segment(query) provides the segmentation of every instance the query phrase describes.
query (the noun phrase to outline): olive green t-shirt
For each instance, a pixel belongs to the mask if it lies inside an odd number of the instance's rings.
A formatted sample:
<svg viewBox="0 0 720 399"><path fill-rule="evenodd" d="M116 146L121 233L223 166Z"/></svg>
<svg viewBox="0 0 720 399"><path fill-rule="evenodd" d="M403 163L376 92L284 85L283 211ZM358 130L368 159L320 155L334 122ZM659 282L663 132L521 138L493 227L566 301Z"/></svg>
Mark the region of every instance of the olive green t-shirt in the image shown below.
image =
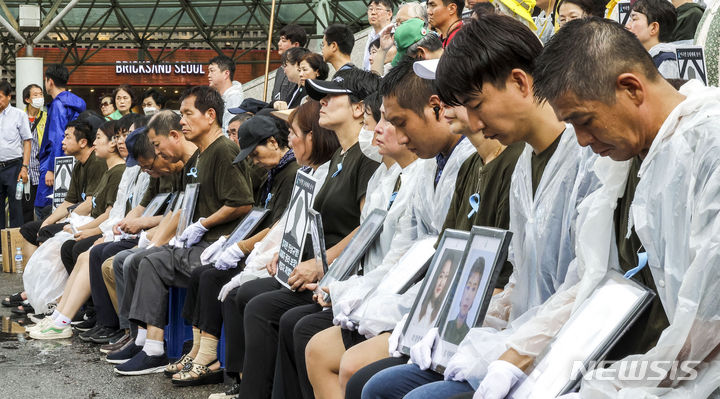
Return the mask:
<svg viewBox="0 0 720 399"><path fill-rule="evenodd" d="M621 338L608 355L608 360L618 360L632 354L643 354L655 346L663 330L670 325L661 302L657 293L657 289L649 266L646 266L634 275L631 279L651 289L656 295L650 304L632 326ZM614 219L616 239L620 268L624 273L638 265L637 251L643 252L640 240L633 227L630 237L626 238L630 213L630 209L639 179L638 174L641 164L639 157L634 157L632 161L625 190L622 198L618 199L618 204L615 211Z"/></svg>
<svg viewBox="0 0 720 399"><path fill-rule="evenodd" d="M257 230L259 231L265 228L271 227L282 215L289 203L293 189L296 173L300 166L293 160L282 167L273 178L272 186L270 192L269 201L263 194L266 189L267 179L261 186L259 190L259 195L255 203L257 207L265 207L270 210L269 214L260 225Z"/></svg>
<svg viewBox="0 0 720 399"><path fill-rule="evenodd" d="M225 136L221 136L213 142L202 152L198 155L195 168L186 164L186 183L199 183L200 187L193 218L193 223L203 217L208 217L224 206L235 207L254 204L249 176L233 165L233 161L239 152L239 147L231 140ZM237 220L230 220L213 227L203 236L204 241L215 242L220 236L229 234L235 227Z"/></svg>
<svg viewBox="0 0 720 399"><path fill-rule="evenodd" d="M454 194L443 227L443 231L448 228L466 231L470 231L473 225L508 229L510 217L509 208L509 193L511 177L518 159L524 148L524 143L517 143L509 146L493 160L484 166L481 156L476 153L467 159L460 168L456 182ZM512 264L506 261L496 283L495 288L503 288L507 283L512 272ZM478 211L469 216L473 209L470 203L470 197L475 194L479 194L480 200Z"/></svg>
<svg viewBox="0 0 720 399"><path fill-rule="evenodd" d="M561 132L550 146L539 154L533 153L531 157L532 188L534 196L548 162L556 150L563 135Z"/></svg>
<svg viewBox="0 0 720 399"><path fill-rule="evenodd" d="M102 176L98 184L97 189L92 200L92 209L90 215L94 218L96 218L105 212L106 208L114 204L117 195L118 189L123 173L125 170L125 164L121 163L106 171Z"/></svg>
<svg viewBox="0 0 720 399"><path fill-rule="evenodd" d="M64 201L75 204L84 201L87 196L93 196L103 175L107 170L107 165L105 161L95 155L93 150L85 163L79 162L75 163L71 176L70 186Z"/></svg>
<svg viewBox="0 0 720 399"><path fill-rule="evenodd" d="M313 208L322 215L322 221L325 238L326 247L330 248L338 243L356 228L360 222L360 203L364 199L367 188L368 181L380 164L368 158L361 151L358 142L342 154L342 147L336 151L331 159L326 180L315 199ZM338 164L342 164L342 169L338 172ZM306 255L313 251L305 251Z"/></svg>

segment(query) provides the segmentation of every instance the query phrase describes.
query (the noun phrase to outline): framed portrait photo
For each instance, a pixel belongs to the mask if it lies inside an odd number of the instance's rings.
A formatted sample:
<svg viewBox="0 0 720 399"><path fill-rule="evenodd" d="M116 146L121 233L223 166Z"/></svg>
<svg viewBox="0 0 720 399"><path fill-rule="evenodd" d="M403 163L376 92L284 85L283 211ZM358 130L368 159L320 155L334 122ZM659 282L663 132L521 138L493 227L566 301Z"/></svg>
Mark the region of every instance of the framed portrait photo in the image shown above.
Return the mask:
<svg viewBox="0 0 720 399"><path fill-rule="evenodd" d="M322 218L321 214L313 209L309 209L310 230L313 246L315 263L322 267L324 273L328 273L328 267L326 253L326 249L324 237L324 230L322 224Z"/></svg>
<svg viewBox="0 0 720 399"><path fill-rule="evenodd" d="M176 236L180 236L192 222L194 215L197 200L199 193L200 183L191 183L186 186L184 194L182 196L182 205L180 209L180 219L179 219L176 231Z"/></svg>
<svg viewBox="0 0 720 399"><path fill-rule="evenodd" d="M171 197L172 193L160 193L154 197L148 205L143 212L142 217L149 217L156 216L163 206L167 204L169 198Z"/></svg>
<svg viewBox="0 0 720 399"><path fill-rule="evenodd" d="M439 330L439 341L433 353L431 368L439 373L443 373L447 363L457 350L458 346L471 328L481 326L483 321L499 275L507 258L507 252L512 233L502 229L474 226L471 231L469 240L461 261L461 268L454 281L451 290L454 294L448 301L438 324Z"/></svg>
<svg viewBox="0 0 720 399"><path fill-rule="evenodd" d="M574 312L545 350L538 357L535 364L529 371L527 377L510 392L508 398L518 399L525 398L554 398L573 391L579 384L584 372L593 369L595 362L601 361L651 302L655 294L649 289L631 280L625 279L622 274L611 270L590 295Z"/></svg>
<svg viewBox="0 0 720 399"><path fill-rule="evenodd" d="M246 239L250 234L256 230L258 226L270 211L269 209L257 207L253 207L236 227L222 246L222 251L223 251L242 240Z"/></svg>
<svg viewBox="0 0 720 399"><path fill-rule="evenodd" d="M327 303L331 298L328 294L321 290L321 287L326 287L333 282L338 281L342 281L350 277L357 270L361 260L382 230L387 211L380 209L374 209L365 219L359 227L357 232L352 238L346 247L329 267L327 272L319 282L317 291L316 293L324 295L324 299Z"/></svg>
<svg viewBox="0 0 720 399"><path fill-rule="evenodd" d="M390 294L403 294L413 285L422 280L430 264L432 256L435 252L434 245L437 240L435 237L430 237L415 242L399 260L395 266L390 270L387 273L376 287L368 293L367 298L371 298L377 295ZM349 319L357 324L364 318L367 307L371 301L365 300L349 315Z"/></svg>
<svg viewBox="0 0 720 399"><path fill-rule="evenodd" d="M403 329L399 347L402 353L408 355L410 351L410 347L421 340L428 330L437 326L447 299L452 297L451 287L456 275L460 268L462 257L470 237L469 232L450 229L446 229L426 273L419 293L410 311L405 325Z"/></svg>
<svg viewBox="0 0 720 399"><path fill-rule="evenodd" d="M278 264L277 273L275 277L283 286L290 288L287 282L291 273L301 260L309 223L309 211L312 207L315 194L315 187L319 182L310 175L299 170L296 175L295 183L292 191L291 198L287 210L287 215L282 239L278 256Z"/></svg>

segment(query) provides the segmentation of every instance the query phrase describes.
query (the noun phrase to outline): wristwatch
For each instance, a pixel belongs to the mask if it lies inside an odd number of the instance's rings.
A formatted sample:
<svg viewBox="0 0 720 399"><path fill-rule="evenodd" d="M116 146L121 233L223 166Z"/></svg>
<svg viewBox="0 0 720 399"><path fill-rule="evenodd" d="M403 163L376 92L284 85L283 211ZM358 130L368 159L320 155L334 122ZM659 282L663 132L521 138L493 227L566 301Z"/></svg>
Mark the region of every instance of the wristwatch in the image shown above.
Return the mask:
<svg viewBox="0 0 720 399"><path fill-rule="evenodd" d="M23 167L27 169L29 169L29 166L24 164L20 167L22 168Z"/></svg>

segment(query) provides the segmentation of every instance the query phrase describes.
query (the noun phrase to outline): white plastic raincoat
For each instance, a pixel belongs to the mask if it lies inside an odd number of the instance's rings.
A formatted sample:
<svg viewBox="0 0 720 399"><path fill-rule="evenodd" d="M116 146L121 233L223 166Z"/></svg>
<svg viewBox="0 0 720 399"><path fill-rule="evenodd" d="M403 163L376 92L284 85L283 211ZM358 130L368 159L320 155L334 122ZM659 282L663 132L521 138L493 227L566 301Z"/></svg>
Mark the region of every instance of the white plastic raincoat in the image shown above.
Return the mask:
<svg viewBox="0 0 720 399"><path fill-rule="evenodd" d="M631 220L638 236L648 254L648 262L661 300L670 322L655 347L645 354L629 356L623 361L666 361L652 365L668 370L672 361L703 361L695 367L698 376L692 380L668 382L641 380L583 381L581 393L583 398L704 398L709 396L720 384L720 362L717 356L720 339L720 221L718 214L720 191L720 92L719 88L705 88L699 82L692 81L682 87L680 91L688 97L669 114L653 142L639 172L640 179L631 208Z"/></svg>
<svg viewBox="0 0 720 399"><path fill-rule="evenodd" d="M425 169L423 163L434 163L434 161L418 159L403 169L400 175L401 185L383 225L383 230L379 237L377 242L369 252L364 265L364 276L351 276L348 280L333 282L330 286L330 290L333 300L333 311L336 317L341 310L350 312L354 309L366 298L367 294L377 286L389 270L396 265L398 261L415 241L416 228L410 222L410 218L405 216L411 214L412 209L411 200L421 181L426 182L428 177L423 179L421 173ZM366 205L362 212L369 208L366 200ZM383 203L387 206L389 198ZM384 257L376 256L381 253ZM395 180L390 183L394 186ZM373 182L372 178L368 186Z"/></svg>
<svg viewBox="0 0 720 399"><path fill-rule="evenodd" d="M141 171L140 166L136 165L125 169L118 187L117 196L109 215L108 219L99 225L105 242L113 241L114 235L112 230L113 226L123 219L128 212L139 204L143 196L149 185L150 177L147 173ZM126 209L129 201L131 209Z"/></svg>
<svg viewBox="0 0 720 399"><path fill-rule="evenodd" d="M456 145L445 166L437 185L433 185L437 164L435 160L425 160L419 166L417 171L418 181L409 205L410 210L402 217L401 224L403 231L410 231L407 236L414 237L413 241L439 236L447 214L460 167L476 150L469 140L465 139ZM359 323L358 329L367 336L374 336L382 332L392 330L404 314L408 312L418 293L420 284L416 284L403 294L388 294L373 296L367 305L362 319ZM399 254L397 261L403 255Z"/></svg>
<svg viewBox="0 0 720 399"><path fill-rule="evenodd" d="M546 166L534 196L532 192L532 177L531 164L532 148L528 145L520 157L513 173L510 192L510 229L513 233L509 257L513 265L513 273L503 292L494 296L491 300L483 328L473 328L461 343L456 354L448 363L449 374L460 373L473 387L477 387L487 371L487 365L506 350L506 341L516 328L532 318L540 305L561 287L567 275L576 276L575 272L570 271L572 261L575 257L575 223L578 205L588 194L598 189L599 181L590 168L596 157L589 149L580 147L576 141L574 128L567 124L554 154ZM498 329L508 328L498 334Z"/></svg>

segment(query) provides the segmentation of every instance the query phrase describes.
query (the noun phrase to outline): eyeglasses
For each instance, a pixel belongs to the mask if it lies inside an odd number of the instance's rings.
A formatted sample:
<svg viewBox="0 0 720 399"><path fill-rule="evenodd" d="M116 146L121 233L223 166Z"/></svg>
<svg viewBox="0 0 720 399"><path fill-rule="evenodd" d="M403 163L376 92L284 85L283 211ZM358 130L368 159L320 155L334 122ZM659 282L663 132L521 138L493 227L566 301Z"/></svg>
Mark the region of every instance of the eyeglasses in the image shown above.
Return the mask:
<svg viewBox="0 0 720 399"><path fill-rule="evenodd" d="M390 10L380 7L368 7L368 13L374 13L389 12Z"/></svg>
<svg viewBox="0 0 720 399"><path fill-rule="evenodd" d="M148 168L141 168L143 172L145 172L147 173L153 170L155 161L156 161L157 157L157 155L155 155L151 164Z"/></svg>
<svg viewBox="0 0 720 399"><path fill-rule="evenodd" d="M103 107L104 107L112 105L112 103L110 102L103 102L100 104L102 108Z"/></svg>

